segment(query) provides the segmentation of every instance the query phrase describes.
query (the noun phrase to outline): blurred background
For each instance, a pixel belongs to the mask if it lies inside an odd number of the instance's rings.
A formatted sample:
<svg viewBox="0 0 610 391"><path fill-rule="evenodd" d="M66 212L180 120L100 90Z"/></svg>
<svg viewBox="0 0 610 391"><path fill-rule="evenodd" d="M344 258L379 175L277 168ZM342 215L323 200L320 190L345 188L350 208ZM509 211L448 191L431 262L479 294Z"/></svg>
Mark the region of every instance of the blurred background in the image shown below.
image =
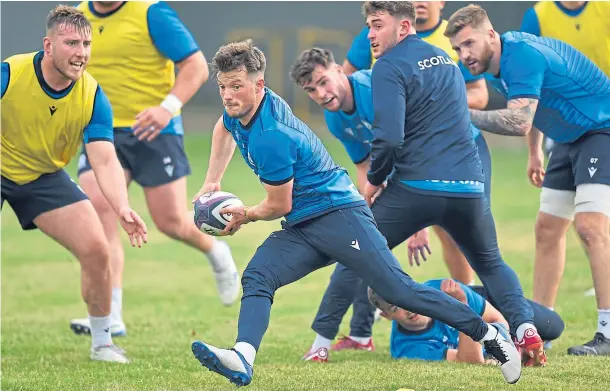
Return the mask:
<svg viewBox="0 0 610 391"><path fill-rule="evenodd" d="M209 62L220 45L250 37L265 53L268 65L266 77L267 85L287 101L299 117L314 128L321 119L321 109L291 82L288 77L288 69L300 52L316 44L332 50L339 64L343 61L353 38L358 34L364 25L364 19L360 10L362 2L358 1L341 2L337 1L314 2L296 1L270 2L225 2L217 1L195 2L171 1L170 6L175 9L182 20L191 31ZM1 2L1 39L0 54L3 59L14 54L40 50L45 31L44 27L46 14L55 6L56 2L29 1L25 2ZM210 80L187 105L184 118L186 131L201 131L210 130L221 112L222 106L214 81ZM483 1L477 3L485 8L497 31L518 30L525 11L536 2ZM447 2L443 11L443 17L447 19L454 11L472 2ZM505 101L490 87L490 100L488 108L499 108ZM523 145L522 140L504 138L503 143ZM75 5L79 2L64 2Z"/></svg>

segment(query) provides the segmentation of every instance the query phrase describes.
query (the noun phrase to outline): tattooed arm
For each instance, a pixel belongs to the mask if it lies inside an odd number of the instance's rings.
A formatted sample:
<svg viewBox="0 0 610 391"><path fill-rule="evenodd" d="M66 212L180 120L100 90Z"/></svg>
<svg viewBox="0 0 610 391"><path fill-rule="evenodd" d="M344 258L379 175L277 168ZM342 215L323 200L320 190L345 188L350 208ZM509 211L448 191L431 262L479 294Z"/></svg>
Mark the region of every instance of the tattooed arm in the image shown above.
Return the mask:
<svg viewBox="0 0 610 391"><path fill-rule="evenodd" d="M496 134L510 136L523 136L527 135L532 127L534 117L538 103L538 99L526 98L509 99L506 109L488 111L470 110L471 118L473 124L483 130Z"/></svg>

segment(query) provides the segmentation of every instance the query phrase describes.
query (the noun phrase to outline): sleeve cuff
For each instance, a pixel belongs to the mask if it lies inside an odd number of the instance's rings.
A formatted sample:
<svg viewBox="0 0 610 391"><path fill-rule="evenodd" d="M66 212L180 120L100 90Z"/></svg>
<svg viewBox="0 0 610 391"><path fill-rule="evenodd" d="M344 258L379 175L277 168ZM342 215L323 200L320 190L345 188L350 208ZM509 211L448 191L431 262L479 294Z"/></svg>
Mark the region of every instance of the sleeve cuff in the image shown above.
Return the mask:
<svg viewBox="0 0 610 391"><path fill-rule="evenodd" d="M103 141L107 141L113 144L114 144L114 140L110 138L104 137L96 137L92 138L89 138L85 144L91 143L92 142Z"/></svg>
<svg viewBox="0 0 610 391"><path fill-rule="evenodd" d="M202 50L198 47L197 47L192 50L193 51L188 52L188 54L184 55L184 56L177 60L172 60L173 62L177 64L185 60L194 54Z"/></svg>
<svg viewBox="0 0 610 391"><path fill-rule="evenodd" d="M539 100L540 99L540 95L534 94L516 94L518 95L510 96L507 98L508 100L524 98L535 99Z"/></svg>
<svg viewBox="0 0 610 391"><path fill-rule="evenodd" d="M371 155L369 151L363 158L358 160L359 161L353 161L354 164L357 165L362 163L368 160Z"/></svg>
<svg viewBox="0 0 610 391"><path fill-rule="evenodd" d="M273 181L267 180L261 177L259 177L260 181L268 185L275 186L279 186L284 184L287 183L294 178L294 175L293 175L283 180L275 181Z"/></svg>
<svg viewBox="0 0 610 391"><path fill-rule="evenodd" d="M385 178L380 180L377 180L376 176L371 174L368 174L367 177L368 182L372 185L375 186L381 186L385 180Z"/></svg>

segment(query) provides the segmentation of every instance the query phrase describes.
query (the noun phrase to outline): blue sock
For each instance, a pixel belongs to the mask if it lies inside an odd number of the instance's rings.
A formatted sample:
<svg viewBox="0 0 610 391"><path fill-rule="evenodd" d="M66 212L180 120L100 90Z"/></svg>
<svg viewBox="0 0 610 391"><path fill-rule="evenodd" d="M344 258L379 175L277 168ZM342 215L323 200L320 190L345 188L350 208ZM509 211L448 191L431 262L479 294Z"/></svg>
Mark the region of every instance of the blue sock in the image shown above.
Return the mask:
<svg viewBox="0 0 610 391"><path fill-rule="evenodd" d="M238 333L237 342L246 342L253 346L257 350L258 350L263 337L267 329L269 322L271 306L271 301L268 297L258 296L250 296L242 298L238 324Z"/></svg>

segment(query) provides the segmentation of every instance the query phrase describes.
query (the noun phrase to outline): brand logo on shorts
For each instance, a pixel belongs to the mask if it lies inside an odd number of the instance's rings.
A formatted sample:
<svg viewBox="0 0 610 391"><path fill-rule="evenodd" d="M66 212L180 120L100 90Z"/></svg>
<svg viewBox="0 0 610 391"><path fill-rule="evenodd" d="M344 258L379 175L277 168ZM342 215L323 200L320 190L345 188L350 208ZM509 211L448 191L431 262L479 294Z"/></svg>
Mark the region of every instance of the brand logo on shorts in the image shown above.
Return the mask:
<svg viewBox="0 0 610 391"><path fill-rule="evenodd" d="M167 156L163 158L163 164L165 165L164 169L168 176L172 178L173 174L175 166L171 164L172 160L170 156Z"/></svg>
<svg viewBox="0 0 610 391"><path fill-rule="evenodd" d="M361 250L360 249L359 245L358 240L355 240L351 242L350 247L351 247L357 250Z"/></svg>
<svg viewBox="0 0 610 391"><path fill-rule="evenodd" d="M594 176L597 170L597 168L593 167L589 167L588 169L591 179Z"/></svg>

